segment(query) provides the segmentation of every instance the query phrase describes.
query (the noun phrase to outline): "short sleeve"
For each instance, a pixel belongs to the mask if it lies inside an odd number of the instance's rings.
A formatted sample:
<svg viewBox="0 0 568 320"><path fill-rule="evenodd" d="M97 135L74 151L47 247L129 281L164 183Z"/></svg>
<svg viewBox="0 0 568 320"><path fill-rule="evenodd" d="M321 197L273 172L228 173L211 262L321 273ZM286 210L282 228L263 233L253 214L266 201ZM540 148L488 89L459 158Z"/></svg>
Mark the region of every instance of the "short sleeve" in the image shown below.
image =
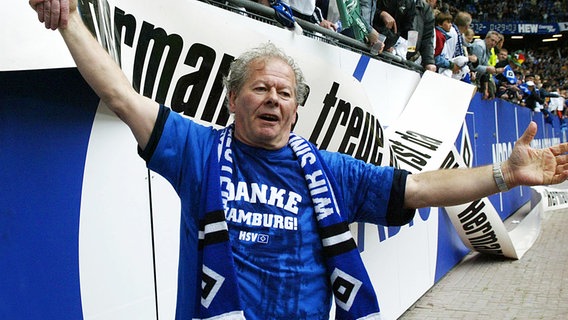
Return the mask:
<svg viewBox="0 0 568 320"><path fill-rule="evenodd" d="M404 192L406 184L407 171L384 166L377 166L342 154L322 151L322 157L333 174L341 193L344 205L348 215L348 222L365 222L388 226L398 226L408 223L414 216L415 210L404 209Z"/></svg>
<svg viewBox="0 0 568 320"><path fill-rule="evenodd" d="M182 116L166 107L161 106L154 129L145 150L139 150L139 154L147 163L148 168L156 172L168 180L177 191L184 188L183 184L195 185L200 183L203 172L204 165L209 154L214 140L215 132L213 128L204 126L196 123L190 119Z"/></svg>

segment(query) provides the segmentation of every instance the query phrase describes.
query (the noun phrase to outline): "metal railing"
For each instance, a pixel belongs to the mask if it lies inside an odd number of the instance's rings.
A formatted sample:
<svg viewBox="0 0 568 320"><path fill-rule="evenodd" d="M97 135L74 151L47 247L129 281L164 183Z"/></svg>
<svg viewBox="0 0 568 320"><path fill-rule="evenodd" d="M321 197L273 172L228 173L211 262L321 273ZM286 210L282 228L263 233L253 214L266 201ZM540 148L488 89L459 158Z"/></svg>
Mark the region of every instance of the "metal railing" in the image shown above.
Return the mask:
<svg viewBox="0 0 568 320"><path fill-rule="evenodd" d="M404 59L399 56L387 52L383 52L378 55L372 55L368 46L364 43L355 39L322 27L314 23L295 17L295 19L303 30L303 35L332 45L338 46L351 51L366 55L372 58L407 69L422 73L424 72L424 68L420 65ZM240 14L245 15L252 19L284 28L280 23L276 20L274 10L270 7L260 4L250 0L200 0L200 1Z"/></svg>

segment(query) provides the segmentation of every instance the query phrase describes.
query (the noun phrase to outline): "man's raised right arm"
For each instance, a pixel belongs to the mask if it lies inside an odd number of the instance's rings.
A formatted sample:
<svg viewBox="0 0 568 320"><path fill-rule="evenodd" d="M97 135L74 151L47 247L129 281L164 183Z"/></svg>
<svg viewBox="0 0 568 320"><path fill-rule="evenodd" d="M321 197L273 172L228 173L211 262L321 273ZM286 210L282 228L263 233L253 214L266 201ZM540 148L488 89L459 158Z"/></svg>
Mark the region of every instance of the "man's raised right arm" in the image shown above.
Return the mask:
<svg viewBox="0 0 568 320"><path fill-rule="evenodd" d="M141 149L145 148L154 127L159 108L157 103L135 91L123 72L117 64L91 34L83 23L77 8L77 0L29 0L30 5L38 14L38 19L45 24L47 28L59 30L82 76L101 99L117 116L129 126Z"/></svg>

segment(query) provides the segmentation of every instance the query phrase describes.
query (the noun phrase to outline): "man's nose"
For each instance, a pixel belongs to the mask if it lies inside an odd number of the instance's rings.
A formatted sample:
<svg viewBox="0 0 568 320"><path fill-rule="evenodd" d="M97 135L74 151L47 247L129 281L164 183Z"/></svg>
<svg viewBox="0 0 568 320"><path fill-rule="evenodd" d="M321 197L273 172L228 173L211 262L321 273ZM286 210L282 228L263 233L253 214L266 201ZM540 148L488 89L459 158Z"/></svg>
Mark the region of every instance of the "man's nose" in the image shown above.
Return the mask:
<svg viewBox="0 0 568 320"><path fill-rule="evenodd" d="M267 102L268 102L276 106L279 102L279 97L276 88L272 87L268 90L267 95Z"/></svg>

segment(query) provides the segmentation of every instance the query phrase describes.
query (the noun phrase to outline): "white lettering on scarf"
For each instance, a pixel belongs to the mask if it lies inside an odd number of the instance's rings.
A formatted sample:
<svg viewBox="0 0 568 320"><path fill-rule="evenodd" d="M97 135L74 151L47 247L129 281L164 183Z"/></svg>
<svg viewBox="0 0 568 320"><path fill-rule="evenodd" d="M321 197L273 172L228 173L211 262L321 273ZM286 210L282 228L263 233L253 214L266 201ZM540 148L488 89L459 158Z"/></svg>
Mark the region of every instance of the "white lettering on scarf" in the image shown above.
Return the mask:
<svg viewBox="0 0 568 320"><path fill-rule="evenodd" d="M322 170L317 170L312 174L308 174L304 177L308 183L308 188L310 192L318 220L324 219L335 212L334 207L330 206L332 203L331 199L327 197L317 197L318 195L329 192L325 175ZM300 159L300 163L302 167L316 163L316 155L311 150L307 142L299 137L292 137L289 144L294 148L297 155Z"/></svg>

